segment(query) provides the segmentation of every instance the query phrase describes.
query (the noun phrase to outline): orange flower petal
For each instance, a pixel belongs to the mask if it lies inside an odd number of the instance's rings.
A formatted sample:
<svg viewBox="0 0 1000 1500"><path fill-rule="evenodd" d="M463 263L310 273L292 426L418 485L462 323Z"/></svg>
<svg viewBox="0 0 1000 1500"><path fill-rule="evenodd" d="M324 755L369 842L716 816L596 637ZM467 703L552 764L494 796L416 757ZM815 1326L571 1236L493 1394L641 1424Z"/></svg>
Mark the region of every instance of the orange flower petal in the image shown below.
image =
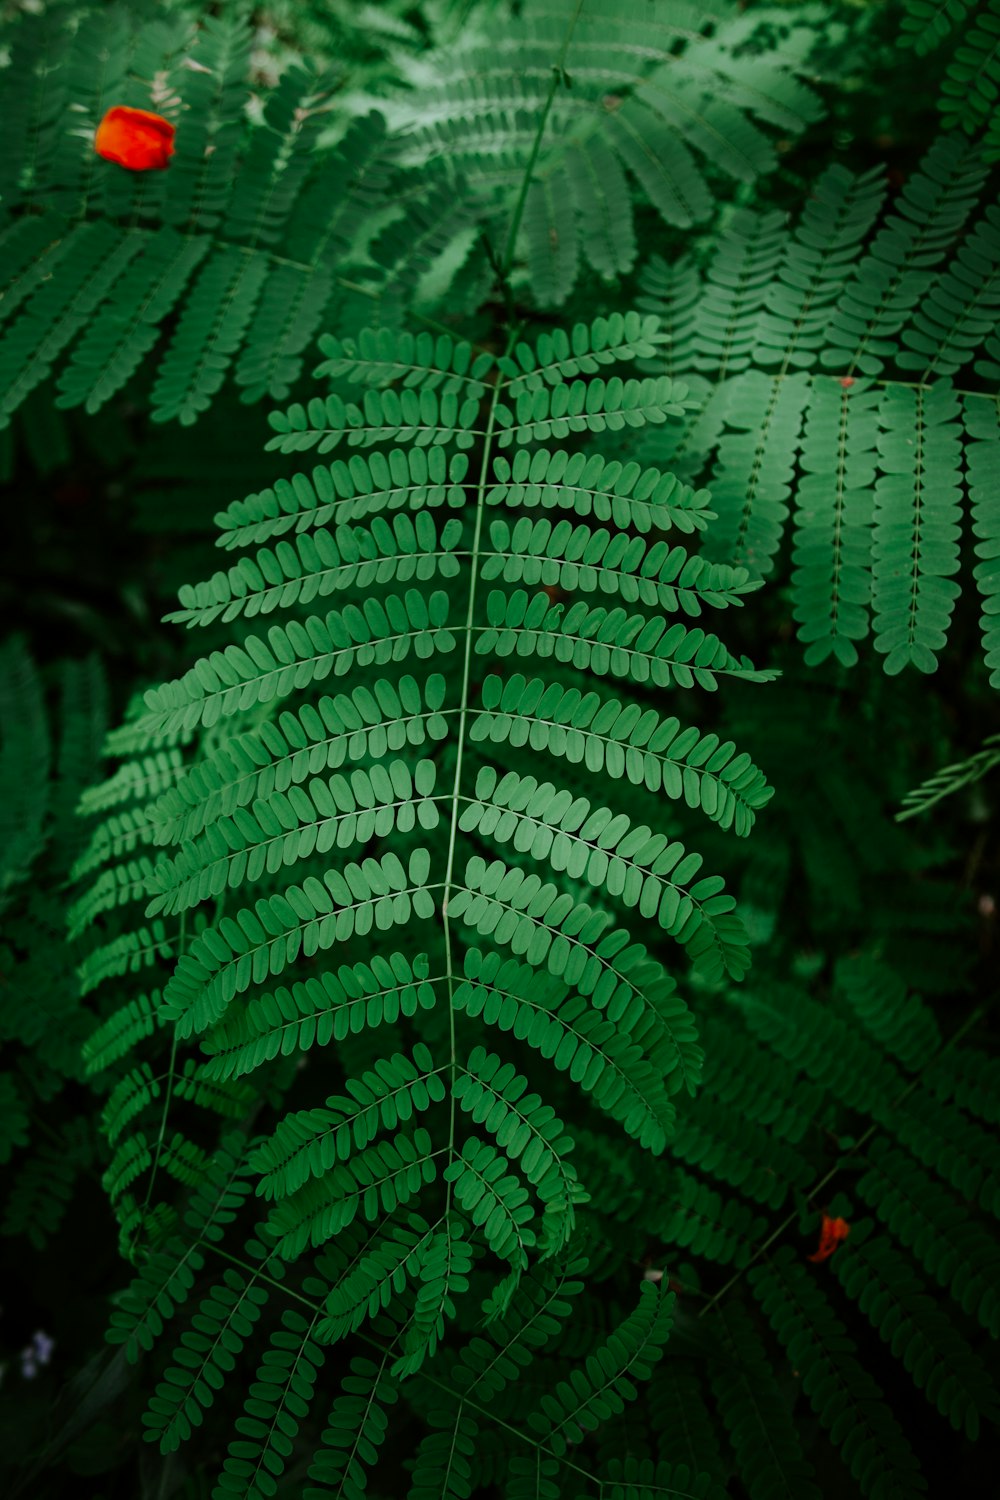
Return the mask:
<svg viewBox="0 0 1000 1500"><path fill-rule="evenodd" d="M832 1255L840 1243L847 1238L850 1232L849 1222L842 1218L831 1218L824 1212L822 1216L819 1245L817 1251L807 1257L809 1261L817 1263L825 1261Z"/></svg>
<svg viewBox="0 0 1000 1500"><path fill-rule="evenodd" d="M175 128L171 122L156 113L124 106L113 106L105 114L96 132L94 144L96 153L103 158L133 171L160 170L165 168L174 151Z"/></svg>

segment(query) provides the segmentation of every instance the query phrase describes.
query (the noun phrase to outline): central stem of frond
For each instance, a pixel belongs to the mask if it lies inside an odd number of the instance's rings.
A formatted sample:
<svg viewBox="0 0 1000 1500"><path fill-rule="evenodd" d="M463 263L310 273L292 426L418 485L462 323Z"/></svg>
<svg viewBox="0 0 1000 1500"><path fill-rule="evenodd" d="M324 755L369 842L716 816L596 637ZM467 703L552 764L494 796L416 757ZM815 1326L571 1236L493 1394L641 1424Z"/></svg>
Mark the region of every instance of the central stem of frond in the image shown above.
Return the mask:
<svg viewBox="0 0 1000 1500"><path fill-rule="evenodd" d="M462 793L461 781L469 710L474 621L486 492L489 478L497 410L505 378L499 372L491 398L476 494L474 529L470 556L468 593L464 630L463 664L458 709L458 730L453 783L448 814L450 821L447 860L441 909L444 932L449 1010L450 1074L450 1108L449 1155L454 1151L456 1114L455 1083L457 1064L454 995L456 980L456 955L452 937L449 903L454 881L454 871ZM449 1182L448 1191L449 1208L452 1188Z"/></svg>

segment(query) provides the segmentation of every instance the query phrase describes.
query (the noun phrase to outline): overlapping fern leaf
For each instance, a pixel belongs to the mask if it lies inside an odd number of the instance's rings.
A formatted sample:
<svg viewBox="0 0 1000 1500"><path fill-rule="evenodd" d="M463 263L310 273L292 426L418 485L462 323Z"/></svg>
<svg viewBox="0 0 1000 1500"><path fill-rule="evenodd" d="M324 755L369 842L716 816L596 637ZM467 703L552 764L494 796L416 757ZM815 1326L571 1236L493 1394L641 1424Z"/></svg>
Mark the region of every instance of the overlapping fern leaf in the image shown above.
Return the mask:
<svg viewBox="0 0 1000 1500"><path fill-rule="evenodd" d="M884 212L884 185L877 170L855 177L836 164L824 171L793 229L772 213L738 212L702 278L693 265L671 266L655 258L644 271L645 306L663 316L672 336L666 362L658 356L647 368L696 378L704 396L685 443L683 472L710 484L720 519L706 541L708 557L743 564L760 578L774 569L784 535L791 532L791 598L806 662L856 663L860 642L871 636L887 672L935 670L945 645L960 586L963 491L972 503L985 652L992 685L997 685L995 640L998 434L992 344L1000 300L1000 212L981 148L957 136L940 139ZM642 449L655 461L670 461L655 439Z"/></svg>
<svg viewBox="0 0 1000 1500"><path fill-rule="evenodd" d="M737 745L691 723L682 690L769 678L705 627L710 613L739 607L754 587L745 570L707 562L682 545L712 522L709 497L668 474L606 456L607 435L680 420L689 400L683 383L628 374L658 343L657 320L630 313L511 343L499 356L447 337L378 331L320 341L334 391L271 416L273 450L333 457L230 506L218 516L227 567L180 592L177 622L230 635L176 680L149 690L108 744L122 764L85 805L101 818L77 864L76 926L97 938L81 969L86 990L116 997L87 1049L91 1069L110 1079L104 1126L114 1151L105 1178L127 1246L145 1264L116 1317L116 1336L136 1352L193 1296L203 1268L215 1274L149 1408L148 1433L169 1450L190 1433L281 1280L300 1298L273 1333L215 1494L265 1494L290 1457L325 1347L341 1338L374 1340L383 1364L346 1385L314 1463L317 1495L344 1481L342 1424L358 1392L419 1390L423 1370L445 1372L480 1306L520 1364L532 1299L577 1263L590 1189L564 1109L600 1120L647 1156L662 1156L703 1070L696 1024L677 981L690 970L711 986L744 977L750 953L734 901L686 834L692 813L745 837L772 789ZM649 1285L573 1376L524 1416L525 1442L558 1457L627 1401L653 1368L668 1331L670 1298ZM412 1493L466 1493L483 1407L476 1374L451 1413L426 1414L431 1430L417 1454ZM213 1116L258 1132L221 1163ZM179 1222L164 1186L171 1177L204 1204ZM251 1180L261 1209L234 1246L225 1226L248 1213ZM451 1488L436 1489L444 1450L454 1467Z"/></svg>
<svg viewBox="0 0 1000 1500"><path fill-rule="evenodd" d="M520 232L526 278L538 305L559 306L568 297L584 264L605 279L618 278L632 269L636 258L635 197L650 204L666 225L690 227L711 217L720 183L750 184L776 166L775 128L787 138L799 133L822 112L819 97L803 78L815 38L790 12L683 3L664 13L618 0L555 0L525 7L514 22L503 13L474 19L441 49L405 59L403 71L409 90L382 103L393 126L403 129L400 162L419 170L440 161L454 183L473 196L499 248L506 241L527 169L531 177ZM574 10L579 11L559 87L550 103L552 56ZM537 119L552 107L542 153L532 158Z"/></svg>
<svg viewBox="0 0 1000 1500"><path fill-rule="evenodd" d="M995 0L948 0L942 4L927 0L905 0L900 42L922 56L942 49L948 52L937 104L945 129L960 129L972 136L980 136L990 161L1000 158L1000 130L997 123L995 105L1000 83L1000 8Z"/></svg>

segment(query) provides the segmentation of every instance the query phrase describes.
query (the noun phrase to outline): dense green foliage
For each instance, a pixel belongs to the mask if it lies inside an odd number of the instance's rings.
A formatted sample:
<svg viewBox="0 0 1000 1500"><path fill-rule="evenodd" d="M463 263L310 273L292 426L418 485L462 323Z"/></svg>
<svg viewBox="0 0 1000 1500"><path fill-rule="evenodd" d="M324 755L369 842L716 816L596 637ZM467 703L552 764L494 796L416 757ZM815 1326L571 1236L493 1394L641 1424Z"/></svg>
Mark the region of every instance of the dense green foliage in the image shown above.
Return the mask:
<svg viewBox="0 0 1000 1500"><path fill-rule="evenodd" d="M4 1163L4 1475L12 1495L340 1500L752 1500L988 1493L1000 1406L1000 1080L994 1000L1000 714L1000 227L996 2L713 4L643 0L384 0L380 3L53 3L6 7L0 214L0 455L11 533L0 661L0 1162ZM93 152L96 124L117 103L160 112L176 125L176 153L163 172L127 171Z"/></svg>

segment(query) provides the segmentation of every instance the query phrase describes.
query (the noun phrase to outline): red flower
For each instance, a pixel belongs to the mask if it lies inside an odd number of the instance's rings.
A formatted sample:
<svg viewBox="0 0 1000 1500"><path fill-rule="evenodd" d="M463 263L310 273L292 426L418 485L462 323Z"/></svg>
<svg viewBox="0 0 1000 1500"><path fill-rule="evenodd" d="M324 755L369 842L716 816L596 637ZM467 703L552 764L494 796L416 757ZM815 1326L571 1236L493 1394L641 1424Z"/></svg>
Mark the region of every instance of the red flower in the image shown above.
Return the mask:
<svg viewBox="0 0 1000 1500"><path fill-rule="evenodd" d="M107 111L96 132L94 146L99 156L134 171L158 170L165 169L174 150L175 127L165 118L155 113L125 106L114 106Z"/></svg>
<svg viewBox="0 0 1000 1500"><path fill-rule="evenodd" d="M821 1262L827 1260L834 1252L840 1243L848 1237L850 1230L848 1222L842 1218L831 1218L824 1212L822 1216L822 1220L819 1245L817 1251L806 1258L812 1262Z"/></svg>

